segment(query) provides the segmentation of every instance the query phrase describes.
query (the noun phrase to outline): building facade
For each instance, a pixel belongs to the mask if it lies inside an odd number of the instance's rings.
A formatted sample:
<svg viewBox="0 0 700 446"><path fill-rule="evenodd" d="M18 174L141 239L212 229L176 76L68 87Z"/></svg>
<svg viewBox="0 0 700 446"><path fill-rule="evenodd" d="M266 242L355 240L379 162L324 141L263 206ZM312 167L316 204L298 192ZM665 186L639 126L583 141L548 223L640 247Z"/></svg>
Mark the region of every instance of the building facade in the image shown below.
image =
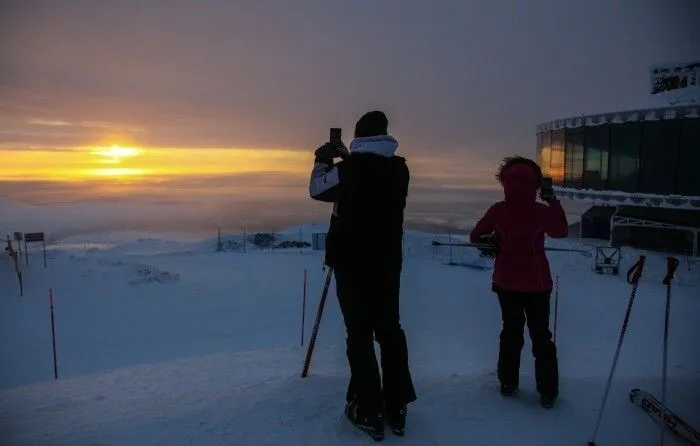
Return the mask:
<svg viewBox="0 0 700 446"><path fill-rule="evenodd" d="M562 198L591 202L591 208L582 217L580 227L582 237L609 238L611 245L630 245L698 255L698 241L700 230L700 62L659 65L650 68L650 89L652 108L605 113L555 120L537 126L537 159L545 176L551 177L557 195Z"/></svg>
<svg viewBox="0 0 700 446"><path fill-rule="evenodd" d="M673 106L660 108L611 113L558 120L540 125L537 129L537 157L545 176L551 177L559 192L568 195L579 195L594 200L610 199L631 205L642 204L652 198L651 205L674 208L700 209L700 106Z"/></svg>

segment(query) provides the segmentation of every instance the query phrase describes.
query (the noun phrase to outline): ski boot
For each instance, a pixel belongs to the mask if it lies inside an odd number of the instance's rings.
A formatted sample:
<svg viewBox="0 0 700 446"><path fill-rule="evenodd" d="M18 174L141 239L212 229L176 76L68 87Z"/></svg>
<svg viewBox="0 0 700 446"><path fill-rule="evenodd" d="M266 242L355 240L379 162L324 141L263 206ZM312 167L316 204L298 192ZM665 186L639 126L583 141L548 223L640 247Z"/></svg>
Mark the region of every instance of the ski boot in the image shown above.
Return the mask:
<svg viewBox="0 0 700 446"><path fill-rule="evenodd" d="M511 397L517 392L518 386L505 383L501 383L500 386L500 394L505 397Z"/></svg>
<svg viewBox="0 0 700 446"><path fill-rule="evenodd" d="M544 408L549 409L553 408L554 405L556 400L556 395L552 395L542 394L540 398L541 406Z"/></svg>
<svg viewBox="0 0 700 446"><path fill-rule="evenodd" d="M407 411L406 405L396 407L385 407L384 411L384 415L388 425L391 429L393 434L399 436L404 436L405 430Z"/></svg>
<svg viewBox="0 0 700 446"><path fill-rule="evenodd" d="M384 421L381 412L375 414L367 413L360 405L357 401L346 402L345 411L344 410L346 416L354 426L368 434L373 439L376 441L382 441L384 438Z"/></svg>

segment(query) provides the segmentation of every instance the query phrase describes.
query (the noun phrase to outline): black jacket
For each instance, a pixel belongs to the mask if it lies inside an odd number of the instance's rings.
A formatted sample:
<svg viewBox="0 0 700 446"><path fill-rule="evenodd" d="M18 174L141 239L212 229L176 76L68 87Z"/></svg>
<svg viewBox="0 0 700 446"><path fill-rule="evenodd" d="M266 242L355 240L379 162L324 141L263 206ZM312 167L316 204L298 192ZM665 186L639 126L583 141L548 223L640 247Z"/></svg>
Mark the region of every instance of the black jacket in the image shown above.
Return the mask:
<svg viewBox="0 0 700 446"><path fill-rule="evenodd" d="M334 268L367 267L383 267L400 268L403 256L402 247L404 212L410 178L409 170L403 157L392 155L398 143L389 136L356 138L351 145L351 154L335 165L316 163L311 175L310 190L311 197L320 201L335 202L326 241L325 264Z"/></svg>

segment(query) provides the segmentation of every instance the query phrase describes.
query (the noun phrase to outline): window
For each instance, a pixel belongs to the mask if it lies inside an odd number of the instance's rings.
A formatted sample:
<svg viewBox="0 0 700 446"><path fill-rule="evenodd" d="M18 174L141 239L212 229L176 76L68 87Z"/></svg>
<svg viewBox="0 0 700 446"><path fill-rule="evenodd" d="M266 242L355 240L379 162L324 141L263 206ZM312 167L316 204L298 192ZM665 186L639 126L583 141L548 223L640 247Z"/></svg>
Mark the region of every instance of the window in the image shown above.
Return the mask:
<svg viewBox="0 0 700 446"><path fill-rule="evenodd" d="M565 132L562 128L561 130L556 130L552 132L550 159L550 167L549 176L552 177L553 184L558 185L562 185L564 180L565 140Z"/></svg>
<svg viewBox="0 0 700 446"><path fill-rule="evenodd" d="M607 124L604 125L585 127L585 160L583 172L583 178L584 188L588 188L596 190L604 189L606 186L608 171L609 140L610 126Z"/></svg>
<svg viewBox="0 0 700 446"><path fill-rule="evenodd" d="M583 127L573 129L567 129L566 136L565 158L564 181L564 185L569 187L580 188L582 185L582 179L584 163L584 138Z"/></svg>
<svg viewBox="0 0 700 446"><path fill-rule="evenodd" d="M641 122L627 122L629 123L615 124L611 125L610 134L610 147L608 179L608 189L625 192L637 192L638 188L639 170L639 150L641 142Z"/></svg>
<svg viewBox="0 0 700 446"><path fill-rule="evenodd" d="M547 132L543 132L538 135L541 137L540 144L540 148L539 163L542 170L543 176L547 177L550 176L551 144L551 132L549 131Z"/></svg>
<svg viewBox="0 0 700 446"><path fill-rule="evenodd" d="M642 137L640 153L639 182L639 192L658 194L675 194L676 188L680 124L680 120L671 120L647 121L642 124Z"/></svg>
<svg viewBox="0 0 700 446"><path fill-rule="evenodd" d="M687 118L681 120L680 140L679 149L679 163L677 189L677 194L688 196L700 196L700 174L697 167L700 166L700 118Z"/></svg>

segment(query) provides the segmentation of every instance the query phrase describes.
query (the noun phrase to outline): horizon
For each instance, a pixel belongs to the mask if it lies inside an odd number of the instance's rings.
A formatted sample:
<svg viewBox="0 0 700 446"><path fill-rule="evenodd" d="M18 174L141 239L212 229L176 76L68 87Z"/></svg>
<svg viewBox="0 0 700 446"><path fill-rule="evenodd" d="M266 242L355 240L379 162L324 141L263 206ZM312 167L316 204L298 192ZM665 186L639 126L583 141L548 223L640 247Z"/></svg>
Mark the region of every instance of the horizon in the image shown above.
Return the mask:
<svg viewBox="0 0 700 446"><path fill-rule="evenodd" d="M167 223L197 226L190 209L202 211L202 225L220 224L243 225L259 211L270 225L326 217L329 207L308 198L308 179L315 149L327 140L329 127L342 127L344 143L349 146L355 121L365 112L378 108L389 115L389 133L399 141L398 155L406 157L412 173L406 218L413 224L465 225L501 195L493 173L503 157L517 155L536 158L536 124L570 116L649 107L649 67L662 62L698 59L700 4L689 0L608 2L597 0L576 5L548 0L533 1L526 7L514 0L502 0L488 5L460 0L335 4L310 0L302 7L281 1L263 5L214 0L205 8L186 0L171 0L166 9L157 1L128 0L94 3L76 0L62 3L7 1L0 9L0 200L39 206L90 203L179 205L182 210ZM566 209L576 216L580 205L569 201ZM572 32L583 24L587 32Z"/></svg>

